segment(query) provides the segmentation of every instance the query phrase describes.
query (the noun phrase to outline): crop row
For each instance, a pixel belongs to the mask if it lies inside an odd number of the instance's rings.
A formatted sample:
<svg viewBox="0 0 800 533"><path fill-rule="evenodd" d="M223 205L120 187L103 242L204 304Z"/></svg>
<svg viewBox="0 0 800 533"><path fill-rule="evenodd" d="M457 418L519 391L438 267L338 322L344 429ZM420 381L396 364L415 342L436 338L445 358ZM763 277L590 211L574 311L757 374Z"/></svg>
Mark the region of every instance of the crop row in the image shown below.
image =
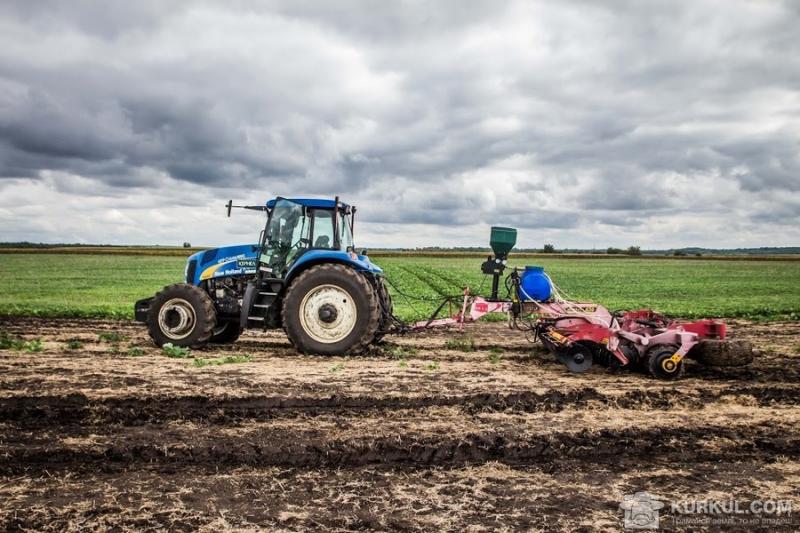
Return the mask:
<svg viewBox="0 0 800 533"><path fill-rule="evenodd" d="M651 307L668 314L686 317L800 318L800 263L789 261L662 261L643 259L572 260L567 258L539 258L528 260L518 259L512 266L523 267L527 262L542 265L563 291L575 298L599 302L612 309ZM186 260L180 257L59 254L0 254L0 273L7 282L0 294L0 315L23 315L132 318L132 306L137 299L151 295L165 285L181 280ZM491 279L480 273L480 258L377 257L373 260L385 269L398 316L408 320L426 318L445 297L460 295L466 285L474 293L487 294Z"/></svg>

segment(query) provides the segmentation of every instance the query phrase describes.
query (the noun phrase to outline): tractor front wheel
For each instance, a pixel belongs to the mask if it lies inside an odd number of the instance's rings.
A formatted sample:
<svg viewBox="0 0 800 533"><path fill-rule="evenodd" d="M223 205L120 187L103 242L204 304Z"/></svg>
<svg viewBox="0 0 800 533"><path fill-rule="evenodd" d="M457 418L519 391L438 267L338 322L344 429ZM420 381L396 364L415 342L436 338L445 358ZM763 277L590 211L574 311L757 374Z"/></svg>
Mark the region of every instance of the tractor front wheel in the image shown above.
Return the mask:
<svg viewBox="0 0 800 533"><path fill-rule="evenodd" d="M291 283L284 298L282 311L284 328L288 336L297 349L303 353L312 353L326 355L341 355L360 352L368 346L375 336L380 321L380 308L375 291L365 276L351 268L340 264L324 264L311 267L302 273Z"/></svg>
<svg viewBox="0 0 800 533"><path fill-rule="evenodd" d="M147 316L147 323L149 335L159 347L169 343L176 346L187 347L198 347L207 343L212 336L216 325L216 315L213 302L206 292L195 286L187 284L174 284L166 287L155 296Z"/></svg>

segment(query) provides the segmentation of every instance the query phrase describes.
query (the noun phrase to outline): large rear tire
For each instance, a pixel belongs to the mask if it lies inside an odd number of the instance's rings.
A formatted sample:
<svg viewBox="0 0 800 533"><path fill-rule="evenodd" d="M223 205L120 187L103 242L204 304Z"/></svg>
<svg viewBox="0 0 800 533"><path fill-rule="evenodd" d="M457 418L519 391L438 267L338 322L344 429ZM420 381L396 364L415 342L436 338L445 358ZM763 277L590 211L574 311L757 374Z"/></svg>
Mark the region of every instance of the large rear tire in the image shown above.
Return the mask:
<svg viewBox="0 0 800 533"><path fill-rule="evenodd" d="M149 335L158 347L170 343L176 346L187 347L199 347L205 345L213 335L213 331L216 325L216 315L213 302L206 292L195 286L187 284L175 284L166 287L155 296L147 316L147 323Z"/></svg>
<svg viewBox="0 0 800 533"><path fill-rule="evenodd" d="M312 267L299 275L290 285L284 298L282 311L284 328L290 340L300 352L327 355L339 355L362 352L372 341L379 326L380 310L375 291L365 276L346 266L338 264L325 264Z"/></svg>

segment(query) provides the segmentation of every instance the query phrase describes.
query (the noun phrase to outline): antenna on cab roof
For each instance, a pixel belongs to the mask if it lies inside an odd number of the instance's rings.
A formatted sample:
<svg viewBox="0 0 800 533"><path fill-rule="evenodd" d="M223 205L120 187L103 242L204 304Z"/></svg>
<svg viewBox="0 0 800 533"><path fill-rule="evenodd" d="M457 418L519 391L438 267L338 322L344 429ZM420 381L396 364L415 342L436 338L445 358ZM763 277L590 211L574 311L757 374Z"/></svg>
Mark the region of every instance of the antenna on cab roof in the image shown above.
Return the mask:
<svg viewBox="0 0 800 533"><path fill-rule="evenodd" d="M267 211L266 205L246 206L248 205L233 205L232 200L228 200L230 201L226 204L227 213L227 217L230 217L231 215L232 208L239 208L251 210L262 211Z"/></svg>

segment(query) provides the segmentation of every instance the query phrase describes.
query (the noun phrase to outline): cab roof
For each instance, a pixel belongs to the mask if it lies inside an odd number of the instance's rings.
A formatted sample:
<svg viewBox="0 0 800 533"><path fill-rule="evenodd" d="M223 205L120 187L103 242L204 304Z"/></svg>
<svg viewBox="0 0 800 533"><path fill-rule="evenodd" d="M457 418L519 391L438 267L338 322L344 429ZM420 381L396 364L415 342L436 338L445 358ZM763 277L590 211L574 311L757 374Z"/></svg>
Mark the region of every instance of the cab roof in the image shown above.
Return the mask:
<svg viewBox="0 0 800 533"><path fill-rule="evenodd" d="M335 200L325 199L294 198L293 198L284 198L287 200L304 206L310 208L333 209L335 204ZM270 209L274 207L277 199L272 199L266 202L266 207ZM339 200L339 208L346 208L351 206Z"/></svg>

